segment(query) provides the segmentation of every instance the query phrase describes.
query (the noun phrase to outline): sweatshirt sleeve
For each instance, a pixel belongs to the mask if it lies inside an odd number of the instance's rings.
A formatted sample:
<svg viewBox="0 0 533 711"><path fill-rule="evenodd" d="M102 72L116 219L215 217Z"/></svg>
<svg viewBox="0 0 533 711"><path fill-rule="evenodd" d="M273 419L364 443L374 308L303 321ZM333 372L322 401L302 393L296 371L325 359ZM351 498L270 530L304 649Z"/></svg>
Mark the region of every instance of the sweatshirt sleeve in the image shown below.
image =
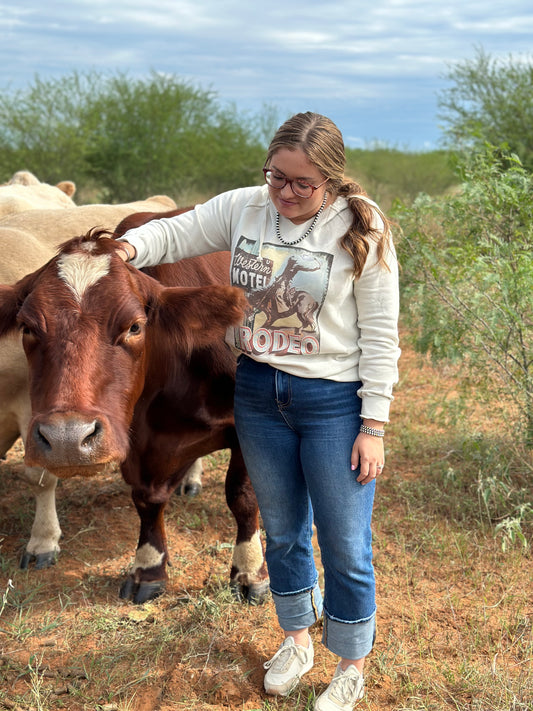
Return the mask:
<svg viewBox="0 0 533 711"><path fill-rule="evenodd" d="M238 190L222 194L202 204L189 211L173 217L155 219L139 227L128 230L118 241L126 241L135 247L136 255L131 262L135 267L140 268L165 263L172 263L184 258L196 256L212 252L231 249L231 217L233 209L238 201Z"/></svg>
<svg viewBox="0 0 533 711"><path fill-rule="evenodd" d="M359 343L360 350L359 375L362 385L358 393L362 399L361 418L368 418L383 422L388 422L393 386L398 380L398 370L397 365L400 354L398 334L399 299L398 268L395 250L391 240L390 247L386 259L388 269L377 263L376 247L374 242L369 253L365 267L359 279L354 282L354 290L358 313L358 324L360 332Z"/></svg>

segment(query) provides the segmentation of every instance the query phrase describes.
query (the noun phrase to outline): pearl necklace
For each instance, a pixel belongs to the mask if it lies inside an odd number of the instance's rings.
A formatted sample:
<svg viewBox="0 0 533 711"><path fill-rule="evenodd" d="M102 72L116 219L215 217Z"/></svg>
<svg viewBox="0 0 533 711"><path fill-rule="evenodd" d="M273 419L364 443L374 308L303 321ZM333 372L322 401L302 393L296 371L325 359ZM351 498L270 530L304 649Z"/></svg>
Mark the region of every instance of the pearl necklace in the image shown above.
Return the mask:
<svg viewBox="0 0 533 711"><path fill-rule="evenodd" d="M278 238L284 245L288 246L292 246L297 244L305 239L313 230L317 222L320 215L323 211L326 205L327 199L327 192L325 192L323 201L321 206L315 215L313 221L310 226L305 233L295 240L290 242L285 240L282 236L280 230L280 216L279 212L276 212L276 225L275 223L276 234Z"/></svg>

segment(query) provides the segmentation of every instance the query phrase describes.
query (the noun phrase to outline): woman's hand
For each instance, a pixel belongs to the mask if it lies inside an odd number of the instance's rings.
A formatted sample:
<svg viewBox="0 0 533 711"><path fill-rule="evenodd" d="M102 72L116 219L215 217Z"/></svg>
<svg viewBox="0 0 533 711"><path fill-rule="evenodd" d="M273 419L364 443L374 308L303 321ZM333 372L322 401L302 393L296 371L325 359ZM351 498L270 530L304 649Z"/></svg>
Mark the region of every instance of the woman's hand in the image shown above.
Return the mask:
<svg viewBox="0 0 533 711"><path fill-rule="evenodd" d="M117 250L119 255L123 260L123 261L128 262L135 257L136 253L135 247L129 243L121 239L117 244L118 246Z"/></svg>
<svg viewBox="0 0 533 711"><path fill-rule="evenodd" d="M352 450L351 461L352 470L360 469L357 481L363 485L373 480L382 472L385 460L384 453L384 438L363 433L359 433L355 440Z"/></svg>

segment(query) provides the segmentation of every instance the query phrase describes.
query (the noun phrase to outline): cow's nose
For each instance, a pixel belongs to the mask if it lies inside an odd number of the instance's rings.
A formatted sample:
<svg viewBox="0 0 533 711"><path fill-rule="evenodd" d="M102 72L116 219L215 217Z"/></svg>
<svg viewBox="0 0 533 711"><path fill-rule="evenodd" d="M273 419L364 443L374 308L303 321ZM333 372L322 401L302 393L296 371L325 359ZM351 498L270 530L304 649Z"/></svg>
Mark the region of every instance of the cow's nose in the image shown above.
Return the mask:
<svg viewBox="0 0 533 711"><path fill-rule="evenodd" d="M102 434L102 425L97 418L84 419L76 416L55 416L46 421L36 422L33 432L34 444L45 456L55 462L60 462L64 465L74 464L91 458Z"/></svg>

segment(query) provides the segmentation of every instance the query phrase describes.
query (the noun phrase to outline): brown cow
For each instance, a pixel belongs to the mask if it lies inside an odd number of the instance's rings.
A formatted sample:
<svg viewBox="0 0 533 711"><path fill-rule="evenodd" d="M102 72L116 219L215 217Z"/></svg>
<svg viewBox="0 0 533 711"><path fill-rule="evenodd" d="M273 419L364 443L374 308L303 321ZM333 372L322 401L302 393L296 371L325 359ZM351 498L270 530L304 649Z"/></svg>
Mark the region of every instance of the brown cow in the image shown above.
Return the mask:
<svg viewBox="0 0 533 711"><path fill-rule="evenodd" d="M56 252L59 245L66 240L97 226L111 230L128 215L142 211L154 213L176 209L176 203L168 196L154 196L143 200L114 205L98 204L62 209L34 209L4 217L0 222L0 283L12 283L46 263ZM19 332L0 342L0 459L4 456L20 435L25 440L31 413L28 380L28 371ZM36 569L48 567L55 562L60 550L59 544L61 529L57 514L55 497L57 478L42 468L24 467L23 476L30 486L34 498L35 510L31 534L21 560L21 567L26 568L34 564Z"/></svg>
<svg viewBox="0 0 533 711"><path fill-rule="evenodd" d="M232 449L226 480L226 499L238 525L230 579L232 587L250 601L264 598L268 584L259 531L257 503L240 453L233 420L234 357L222 338L227 327L238 320L246 303L241 291L227 285L229 254L219 253L140 271L124 263L116 251L118 245L99 230L67 242L56 257L12 286L0 286L0 336L20 327L29 368L32 414L26 444L26 464L45 468L60 478L95 475L104 466L119 462L140 518L140 535L133 569L121 589L121 596L141 603L159 594L165 586L168 555L163 516L167 501L192 463L198 458L217 449Z"/></svg>
<svg viewBox="0 0 533 711"><path fill-rule="evenodd" d="M117 238L123 235L130 229L141 225L155 218L166 218L181 214L192 209L192 205L191 207L177 208L162 212L150 211L140 212L136 212L125 217L115 228L112 235ZM177 493L194 497L201 493L202 489L202 481L204 472L202 459L200 457L192 466L182 480L177 490Z"/></svg>

